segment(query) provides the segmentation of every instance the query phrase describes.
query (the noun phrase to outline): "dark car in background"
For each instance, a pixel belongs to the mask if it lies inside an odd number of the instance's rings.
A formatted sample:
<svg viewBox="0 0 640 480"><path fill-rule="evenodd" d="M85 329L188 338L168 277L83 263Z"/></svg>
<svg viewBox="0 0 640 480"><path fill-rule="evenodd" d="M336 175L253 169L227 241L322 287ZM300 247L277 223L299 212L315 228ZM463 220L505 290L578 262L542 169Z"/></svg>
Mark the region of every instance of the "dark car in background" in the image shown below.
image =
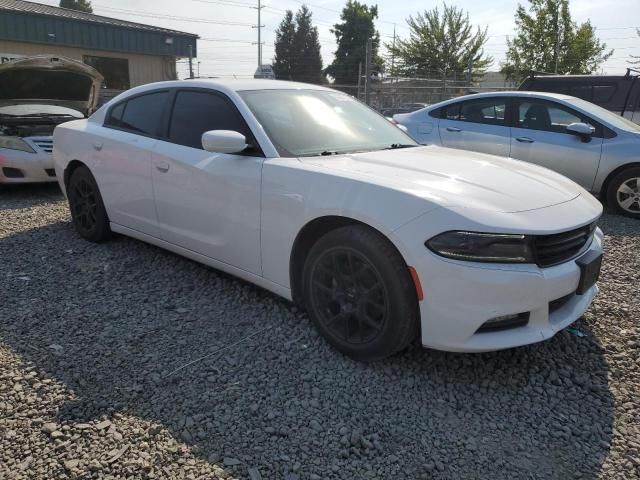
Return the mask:
<svg viewBox="0 0 640 480"><path fill-rule="evenodd" d="M640 71L628 68L625 75L614 76L610 75L563 75L533 74L526 78L520 86L518 90L565 94L586 100L622 116L640 125Z"/></svg>

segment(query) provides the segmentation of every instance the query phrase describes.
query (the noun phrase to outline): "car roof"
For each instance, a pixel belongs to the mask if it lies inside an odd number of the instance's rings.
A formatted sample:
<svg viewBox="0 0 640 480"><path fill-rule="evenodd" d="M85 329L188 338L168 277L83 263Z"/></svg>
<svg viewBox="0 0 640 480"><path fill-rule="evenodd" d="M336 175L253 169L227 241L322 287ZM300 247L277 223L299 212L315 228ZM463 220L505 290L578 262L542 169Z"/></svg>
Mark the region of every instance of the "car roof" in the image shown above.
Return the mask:
<svg viewBox="0 0 640 480"><path fill-rule="evenodd" d="M464 95L436 103L426 107L426 110L430 111L449 104L469 100L486 98L505 97L526 97L557 100L566 101L570 101L576 99L576 97L564 94L529 91L494 91L492 92L487 92Z"/></svg>
<svg viewBox="0 0 640 480"><path fill-rule="evenodd" d="M313 90L334 91L330 89L322 86L306 83L264 79L244 79L196 78L198 79L177 80L152 83L136 87L127 92L135 93L142 93L148 90L153 90L163 88L211 88L228 92L232 91L236 92L254 90Z"/></svg>

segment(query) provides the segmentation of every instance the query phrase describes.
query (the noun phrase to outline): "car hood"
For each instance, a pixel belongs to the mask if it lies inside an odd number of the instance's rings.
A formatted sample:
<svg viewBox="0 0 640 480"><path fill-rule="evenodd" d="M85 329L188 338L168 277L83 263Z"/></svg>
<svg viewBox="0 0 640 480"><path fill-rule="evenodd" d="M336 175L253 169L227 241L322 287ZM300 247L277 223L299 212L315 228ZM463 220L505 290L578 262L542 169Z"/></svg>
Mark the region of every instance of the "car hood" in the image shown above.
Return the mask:
<svg viewBox="0 0 640 480"><path fill-rule="evenodd" d="M421 147L322 157L305 157L300 159L304 164L320 166L362 180L368 180L427 199L441 206L476 208L500 212L516 212L539 209L570 201L586 191L569 179L547 169L512 159L436 146Z"/></svg>
<svg viewBox="0 0 640 480"><path fill-rule="evenodd" d="M68 58L49 55L39 55L11 61L0 65L0 106L27 104L42 104L62 106L79 111L86 115L92 114L96 106L103 78L96 69L79 61Z"/></svg>

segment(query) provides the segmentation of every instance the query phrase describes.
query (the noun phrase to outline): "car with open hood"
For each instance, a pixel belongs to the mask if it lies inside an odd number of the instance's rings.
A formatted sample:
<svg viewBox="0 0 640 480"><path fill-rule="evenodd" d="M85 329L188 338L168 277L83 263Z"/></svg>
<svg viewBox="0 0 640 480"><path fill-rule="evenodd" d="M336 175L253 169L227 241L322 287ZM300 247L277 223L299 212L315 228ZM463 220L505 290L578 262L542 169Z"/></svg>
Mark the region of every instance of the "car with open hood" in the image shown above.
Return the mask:
<svg viewBox="0 0 640 480"><path fill-rule="evenodd" d="M602 211L601 204L579 185L554 172L535 165L489 155L418 144L388 120L347 94L319 86L268 80L188 80L143 85L119 95L87 119L62 123L54 132L55 169L62 189L68 199L74 227L83 238L99 242L118 232L158 246L239 277L302 304L321 334L337 349L357 359L374 360L396 353L418 338L424 346L446 350L472 352L509 348L545 340L580 318L595 297L604 237L596 225Z"/></svg>
<svg viewBox="0 0 640 480"><path fill-rule="evenodd" d="M52 135L56 126L64 122L84 118L92 113L97 103L103 78L94 68L76 60L48 55L41 55L11 61L0 65L0 183L27 183L56 181L52 155Z"/></svg>

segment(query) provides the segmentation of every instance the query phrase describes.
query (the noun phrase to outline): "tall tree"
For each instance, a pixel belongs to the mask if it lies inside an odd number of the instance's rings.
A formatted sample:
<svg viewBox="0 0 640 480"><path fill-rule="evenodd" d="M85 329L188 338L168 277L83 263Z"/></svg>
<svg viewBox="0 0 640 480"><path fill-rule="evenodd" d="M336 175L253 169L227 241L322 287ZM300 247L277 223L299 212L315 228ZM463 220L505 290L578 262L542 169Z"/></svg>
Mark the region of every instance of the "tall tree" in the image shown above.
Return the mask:
<svg viewBox="0 0 640 480"><path fill-rule="evenodd" d="M293 71L293 79L301 82L318 84L322 83L323 75L322 71L323 65L321 54L321 49L317 27L312 26L312 14L306 5L303 5L297 13L295 19L296 23L296 27L293 44L294 50L297 56L295 60Z"/></svg>
<svg viewBox="0 0 640 480"><path fill-rule="evenodd" d="M613 50L607 51L607 45L599 40L592 25L588 22L578 25L572 20L569 8L569 0L529 0L529 13L522 5L518 5L515 19L517 32L515 38L507 41L508 48L502 70L510 80L520 80L531 71L553 72L561 74L588 74L594 71L613 54Z"/></svg>
<svg viewBox="0 0 640 480"><path fill-rule="evenodd" d="M293 70L295 63L296 53L294 49L294 41L296 29L293 17L293 11L287 10L284 18L276 31L275 48L275 55L273 63L273 69L277 79L288 80L293 80Z"/></svg>
<svg viewBox="0 0 640 480"><path fill-rule="evenodd" d="M442 11L437 7L410 17L407 21L410 31L409 39L398 39L394 45L386 45L396 60L396 67L391 74L415 77L424 77L445 75L463 79L471 66L473 75L477 76L482 75L493 61L493 58L485 54L483 48L488 39L487 27L474 29L466 12L454 6L449 6L444 2Z"/></svg>
<svg viewBox="0 0 640 480"><path fill-rule="evenodd" d="M59 7L90 13L93 13L92 5L90 0L60 0Z"/></svg>
<svg viewBox="0 0 640 480"><path fill-rule="evenodd" d="M312 13L304 4L295 15L295 19L292 11L287 10L284 18L276 31L275 52L273 67L276 78L311 83L322 83L323 78L322 67L321 49L317 27L312 26Z"/></svg>
<svg viewBox="0 0 640 480"><path fill-rule="evenodd" d="M376 5L368 6L355 0L349 0L341 13L341 23L335 24L331 32L336 36L337 46L333 63L326 68L325 72L334 79L336 84L343 84L352 85L358 82L359 65L362 64L363 73L366 61L366 46L368 39L372 38L372 60L374 73L381 73L384 63L378 52L380 44L380 36L375 27L374 20L378 18L378 9Z"/></svg>

